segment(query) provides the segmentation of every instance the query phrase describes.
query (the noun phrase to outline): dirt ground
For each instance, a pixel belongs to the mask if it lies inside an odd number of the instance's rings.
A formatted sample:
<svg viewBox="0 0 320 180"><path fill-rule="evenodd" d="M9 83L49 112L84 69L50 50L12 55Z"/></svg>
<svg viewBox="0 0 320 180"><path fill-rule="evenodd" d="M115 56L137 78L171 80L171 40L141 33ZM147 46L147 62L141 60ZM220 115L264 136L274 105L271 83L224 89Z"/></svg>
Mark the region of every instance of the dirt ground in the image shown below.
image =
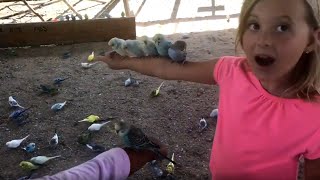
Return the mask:
<svg viewBox="0 0 320 180"><path fill-rule="evenodd" d="M38 155L54 156L61 155L62 157L51 161L36 171L35 177L53 174L80 164L98 155L85 146L77 143L77 137L89 127L88 123L75 124L75 122L83 119L92 113L103 118L113 115L117 119L123 119L143 129L146 134L156 137L169 146L169 153L175 153L175 160L184 166L176 169L175 175L176 179L208 179L210 175L208 168L209 158L215 130L216 120L208 117L212 109L218 107L218 88L214 86L178 81L164 81L160 97L150 98L151 91L158 87L162 80L154 77L149 77L134 72L130 72L132 76L141 82L138 87L125 87L124 82L128 77L129 70L110 70L105 63L99 63L88 69L84 69L80 66L80 62L87 62L86 58L93 50L97 53L109 50L106 42L73 45L15 49L13 53L6 49L0 50L0 112L1 116L0 127L0 152L1 156L0 167L0 179L16 179L28 174L18 167L21 160L26 160ZM193 61L207 60L214 56L229 55L234 55L234 37L229 37L236 32L232 29L230 30L201 32L188 34L187 45L187 59ZM23 107L32 107L28 112L30 122L20 126L11 121L7 121L9 114L14 111L8 104L8 96L14 96ZM95 134L92 141L107 148L121 146L121 140L106 126ZM53 86L53 79L59 77L70 77L57 87L60 92L54 96L44 94L39 96L39 84L45 84ZM22 138L29 134L31 136L16 149L8 149L4 144L10 140ZM152 174L146 166L128 179L152 179ZM61 142L56 149L48 149L49 141L54 134L56 128ZM209 125L207 129L200 133L198 131L198 123L201 117L205 117ZM20 148L32 142L36 143L37 148L34 153L27 153ZM53 112L50 108L54 103L67 101L66 105L61 111ZM172 41L182 38L183 34L175 34L167 36ZM63 59L63 53L71 52L71 58ZM160 166L164 169L168 162L163 161Z"/></svg>

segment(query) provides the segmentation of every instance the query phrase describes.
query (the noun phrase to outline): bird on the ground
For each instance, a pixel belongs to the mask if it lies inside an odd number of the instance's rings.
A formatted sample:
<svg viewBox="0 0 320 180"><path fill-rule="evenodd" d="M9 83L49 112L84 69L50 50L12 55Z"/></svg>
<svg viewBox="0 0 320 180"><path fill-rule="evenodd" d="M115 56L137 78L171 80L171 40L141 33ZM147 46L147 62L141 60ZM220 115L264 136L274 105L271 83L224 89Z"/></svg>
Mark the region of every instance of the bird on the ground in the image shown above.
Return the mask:
<svg viewBox="0 0 320 180"><path fill-rule="evenodd" d="M115 123L115 127L114 127L116 132L122 140L127 147L132 148L137 150L141 150L145 149L146 150L150 150L156 154L158 156L164 158L168 160L174 164L176 164L176 162L165 156L160 153L160 146L151 141L143 132L141 129L136 127L132 125L129 125L122 120L120 121Z"/></svg>

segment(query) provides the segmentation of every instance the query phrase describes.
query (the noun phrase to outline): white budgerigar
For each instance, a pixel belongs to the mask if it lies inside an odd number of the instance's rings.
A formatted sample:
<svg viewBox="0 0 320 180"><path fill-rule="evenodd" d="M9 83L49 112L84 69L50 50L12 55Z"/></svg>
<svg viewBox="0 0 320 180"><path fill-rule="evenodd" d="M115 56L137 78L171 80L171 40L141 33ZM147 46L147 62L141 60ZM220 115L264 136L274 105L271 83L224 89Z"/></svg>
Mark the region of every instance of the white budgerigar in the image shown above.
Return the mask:
<svg viewBox="0 0 320 180"><path fill-rule="evenodd" d="M100 124L96 123L94 123L90 126L88 128L89 131L99 131L103 125L104 127L104 125L109 123L112 121L108 121Z"/></svg>
<svg viewBox="0 0 320 180"><path fill-rule="evenodd" d="M218 116L218 109L213 109L211 113L210 112L210 117L214 118Z"/></svg>
<svg viewBox="0 0 320 180"><path fill-rule="evenodd" d="M24 108L23 106L19 105L19 103L12 97L14 96L9 96L9 98L8 99L10 100L8 100L9 104L11 107L15 107Z"/></svg>
<svg viewBox="0 0 320 180"><path fill-rule="evenodd" d="M21 139L12 140L6 143L6 146L10 148L15 148L19 147L22 142L27 138L30 136L28 134L27 136Z"/></svg>
<svg viewBox="0 0 320 180"><path fill-rule="evenodd" d="M143 49L145 54L145 56L158 56L159 54L156 48L155 42L153 40L146 36L143 36L138 39L138 40L143 42L145 45Z"/></svg>
<svg viewBox="0 0 320 180"><path fill-rule="evenodd" d="M155 36L154 34L153 41L154 41L158 52L160 56L168 56L168 50L172 44L173 43L169 41L163 36L165 35L160 34L156 34Z"/></svg>
<svg viewBox="0 0 320 180"><path fill-rule="evenodd" d="M62 156L60 155L51 157L43 156L37 156L30 159L30 163L31 161L32 163L41 165L52 159L57 158Z"/></svg>
<svg viewBox="0 0 320 180"><path fill-rule="evenodd" d="M125 44L122 44L122 49L124 49L127 53L129 57L141 57L145 56L144 50L143 49L145 48L145 44L141 41L137 40L131 40L129 39L125 41Z"/></svg>
<svg viewBox="0 0 320 180"><path fill-rule="evenodd" d="M55 147L58 145L59 141L58 135L56 130L55 129L55 134L54 135L49 142L50 146Z"/></svg>
<svg viewBox="0 0 320 180"><path fill-rule="evenodd" d="M125 42L125 40L115 37L111 39L110 39L108 43L108 45L112 47L112 49L120 55L123 56L127 56L127 52L123 49L121 48L124 46Z"/></svg>

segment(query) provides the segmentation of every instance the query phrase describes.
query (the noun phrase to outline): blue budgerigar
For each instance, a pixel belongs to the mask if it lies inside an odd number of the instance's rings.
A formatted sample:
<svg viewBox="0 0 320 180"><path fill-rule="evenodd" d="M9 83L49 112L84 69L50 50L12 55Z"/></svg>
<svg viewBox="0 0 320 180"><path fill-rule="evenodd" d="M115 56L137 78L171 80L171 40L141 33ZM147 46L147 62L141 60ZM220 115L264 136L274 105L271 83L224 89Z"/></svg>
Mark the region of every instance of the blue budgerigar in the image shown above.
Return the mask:
<svg viewBox="0 0 320 180"><path fill-rule="evenodd" d="M173 62L184 63L186 59L187 52L186 51L186 42L184 41L179 40L177 41L173 44L172 44L168 50L168 54L170 58L171 58Z"/></svg>
<svg viewBox="0 0 320 180"><path fill-rule="evenodd" d="M25 147L21 149L23 149L27 152L30 153L34 152L36 148L36 144L34 143L30 143Z"/></svg>
<svg viewBox="0 0 320 180"><path fill-rule="evenodd" d="M138 40L142 41L145 45L143 51L144 49L145 56L158 56L159 54L156 48L155 42L153 40L146 36L143 36L138 39Z"/></svg>
<svg viewBox="0 0 320 180"><path fill-rule="evenodd" d="M127 53L129 57L141 57L145 56L144 50L145 46L145 45L142 41L136 40L131 40L129 39L125 41L125 44L122 44L122 49L124 49Z"/></svg>
<svg viewBox="0 0 320 180"><path fill-rule="evenodd" d="M165 156L160 153L160 147L149 139L143 132L142 130L132 125L130 125L126 124L123 120L120 121L115 123L115 130L116 132L123 141L126 146L137 150L147 149L152 151L159 156L166 159L175 164L177 164L169 158Z"/></svg>
<svg viewBox="0 0 320 180"><path fill-rule="evenodd" d="M164 35L160 34L155 34L153 38L152 38L155 43L156 47L157 50L160 56L168 56L168 50L172 44L172 43L165 38Z"/></svg>
<svg viewBox="0 0 320 180"><path fill-rule="evenodd" d="M112 49L120 55L123 56L127 56L127 54L125 50L121 48L124 46L125 42L125 40L115 37L111 39L110 39L108 43L109 47L110 45Z"/></svg>

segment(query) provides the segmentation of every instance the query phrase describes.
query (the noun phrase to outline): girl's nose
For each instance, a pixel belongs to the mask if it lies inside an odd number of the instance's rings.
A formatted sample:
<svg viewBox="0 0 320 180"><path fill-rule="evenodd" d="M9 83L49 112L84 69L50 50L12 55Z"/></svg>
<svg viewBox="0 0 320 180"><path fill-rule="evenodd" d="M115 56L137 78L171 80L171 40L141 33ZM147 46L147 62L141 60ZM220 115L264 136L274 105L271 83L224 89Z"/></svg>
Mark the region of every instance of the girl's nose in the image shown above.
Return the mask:
<svg viewBox="0 0 320 180"><path fill-rule="evenodd" d="M272 34L269 32L265 32L261 31L258 35L258 37L257 42L258 46L263 47L268 47L272 46Z"/></svg>

